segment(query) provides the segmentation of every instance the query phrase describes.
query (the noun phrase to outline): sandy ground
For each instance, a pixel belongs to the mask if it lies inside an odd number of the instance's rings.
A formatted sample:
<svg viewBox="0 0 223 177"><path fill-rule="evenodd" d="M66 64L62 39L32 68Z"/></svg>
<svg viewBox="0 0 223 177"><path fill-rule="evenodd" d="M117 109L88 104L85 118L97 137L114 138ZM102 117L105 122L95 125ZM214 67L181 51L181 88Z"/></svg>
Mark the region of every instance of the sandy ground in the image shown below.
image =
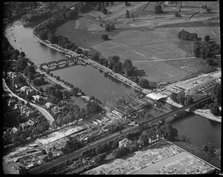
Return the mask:
<svg viewBox="0 0 223 177"><path fill-rule="evenodd" d="M154 144L159 146L155 146L150 148L144 151L138 151L126 157L121 159L117 159L111 162L97 167L84 173L87 174L157 174L155 173L164 174L174 174L172 173L179 174L194 174L205 173L213 168L206 163L195 157L191 155L185 151L172 144L171 143L170 147L168 142L166 145L164 141L162 146L157 145L161 143L161 142Z"/></svg>
<svg viewBox="0 0 223 177"><path fill-rule="evenodd" d="M134 173L133 174L177 174L203 174L203 173L212 169L214 169L213 168L203 163L198 159L197 159L185 152L180 152L182 153L177 154L166 159L160 161L145 168ZM197 171L197 168L198 169L200 170Z"/></svg>

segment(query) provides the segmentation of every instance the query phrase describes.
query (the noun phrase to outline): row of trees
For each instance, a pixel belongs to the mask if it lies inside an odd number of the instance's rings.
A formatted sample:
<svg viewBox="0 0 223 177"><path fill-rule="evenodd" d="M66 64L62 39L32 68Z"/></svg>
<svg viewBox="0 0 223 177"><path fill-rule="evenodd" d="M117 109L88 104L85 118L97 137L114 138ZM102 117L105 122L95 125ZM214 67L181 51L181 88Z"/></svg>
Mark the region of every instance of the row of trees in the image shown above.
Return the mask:
<svg viewBox="0 0 223 177"><path fill-rule="evenodd" d="M153 88L155 87L154 83L150 82L147 79L143 78L139 79L138 77L144 75L144 71L142 71L138 70L135 66L133 66L132 62L130 59L126 59L123 63L120 61L120 57L118 56L112 56L107 59L103 58L99 58L99 55L96 53L92 54L91 55L91 59L107 67L112 70L116 73L117 73L127 76L125 77L135 78L136 83L140 85L143 88Z"/></svg>
<svg viewBox="0 0 223 177"><path fill-rule="evenodd" d="M72 42L66 37L60 36L62 35L56 36L52 34L54 33L50 32L47 34L47 38L52 44L56 44L63 48L74 51L79 47L74 43Z"/></svg>
<svg viewBox="0 0 223 177"><path fill-rule="evenodd" d="M63 8L58 11L58 13L57 13L50 18L46 21L40 25L35 28L34 30L34 34L39 36L41 39L46 40L48 35L48 33L53 33L56 28L57 27L62 24L66 21L68 20L77 18L78 14L77 8L72 10L64 6Z"/></svg>
<svg viewBox="0 0 223 177"><path fill-rule="evenodd" d="M194 43L193 48L194 56L198 58L201 57L202 59L215 58L216 58L216 55L220 54L221 51L220 46L219 44L216 44L216 42L212 40L211 42L210 37L211 36L207 35L204 37L204 41L200 40L195 40Z"/></svg>
<svg viewBox="0 0 223 177"><path fill-rule="evenodd" d="M39 86L43 85L47 83L44 78L43 76L39 77L36 78L32 81L35 86Z"/></svg>
<svg viewBox="0 0 223 177"><path fill-rule="evenodd" d="M206 101L207 102L202 102L191 107L190 110L190 111L194 111L196 109L210 109L210 111L213 115L218 116L222 113L221 112L219 108L220 105L221 107L221 84L217 83L215 86L211 95L211 99Z"/></svg>
<svg viewBox="0 0 223 177"><path fill-rule="evenodd" d="M24 20L29 23L35 22L36 21L45 19L49 18L53 15L51 10L47 10L43 12L41 12L33 11L28 14L24 16L23 15L23 20Z"/></svg>
<svg viewBox="0 0 223 177"><path fill-rule="evenodd" d="M170 96L171 99L176 102L183 105L189 105L193 103L194 101L192 95L185 95L185 93L186 92L182 91L178 93L173 92Z"/></svg>
<svg viewBox="0 0 223 177"><path fill-rule="evenodd" d="M29 138L34 138L36 136L41 134L49 129L49 124L45 119L43 116L44 115L40 115L35 119L37 119L39 123L32 126L28 126L23 129L20 128L12 137L12 143L15 144L20 144L25 143L26 139L26 138L31 137Z"/></svg>

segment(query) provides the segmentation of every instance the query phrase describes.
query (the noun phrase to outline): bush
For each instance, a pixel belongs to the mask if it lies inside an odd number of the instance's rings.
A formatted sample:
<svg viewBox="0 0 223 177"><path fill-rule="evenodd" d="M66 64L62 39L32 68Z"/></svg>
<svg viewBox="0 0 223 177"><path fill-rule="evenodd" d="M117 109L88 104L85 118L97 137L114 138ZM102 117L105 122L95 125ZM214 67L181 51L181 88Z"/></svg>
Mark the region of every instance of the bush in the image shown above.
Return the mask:
<svg viewBox="0 0 223 177"><path fill-rule="evenodd" d="M101 36L103 40L109 40L109 38L107 34L102 34L102 36Z"/></svg>
<svg viewBox="0 0 223 177"><path fill-rule="evenodd" d="M182 17L180 13L179 15L179 12L176 12L175 15L175 17Z"/></svg>
<svg viewBox="0 0 223 177"><path fill-rule="evenodd" d="M192 41L198 39L198 35L195 33L191 33L183 29L183 30L180 31L177 35L179 39L183 40L187 40Z"/></svg>

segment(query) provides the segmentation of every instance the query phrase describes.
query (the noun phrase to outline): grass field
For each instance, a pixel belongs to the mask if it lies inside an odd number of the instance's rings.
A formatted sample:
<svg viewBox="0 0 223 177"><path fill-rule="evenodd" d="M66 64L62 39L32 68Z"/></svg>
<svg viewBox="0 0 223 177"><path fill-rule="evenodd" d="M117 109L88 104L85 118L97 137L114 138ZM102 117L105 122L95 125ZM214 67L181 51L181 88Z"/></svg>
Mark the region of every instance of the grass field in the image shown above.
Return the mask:
<svg viewBox="0 0 223 177"><path fill-rule="evenodd" d="M190 32L199 34L197 35L202 38L206 35L210 35L210 37L220 43L220 27L215 25L211 26L202 22L202 24L208 26L199 26L200 22L193 22L183 25L182 23L174 24L170 27L166 27L156 28L155 30L151 29L154 19L158 18L158 16L152 20L145 19L134 22L132 21L127 22L125 16L119 16L119 18L115 23L118 30L109 33L104 30L104 27L100 27L100 22L96 20L96 16L88 14L77 20L68 21L57 29L56 35L62 35L67 37L79 46L92 49L97 51L106 58L116 55L120 56L121 60L131 59L136 67L144 70L146 74L145 78L155 82L173 82L184 78L196 73L212 70L212 68L206 65L206 63L199 60L188 59L184 60L183 58L193 57L193 42L189 41L182 41L178 39L177 34L180 30L184 29ZM192 9L201 7L201 3L197 1L194 5L193 2L183 2L183 8ZM121 9L124 8L122 3L118 3L113 6L109 6L109 9L115 13L121 13ZM154 13L154 2L151 2L144 12L150 12ZM101 39L101 34L108 34L111 40L105 41ZM141 11L145 6L148 3L144 3L145 5L142 5L135 9L136 13ZM208 2L207 4L213 6L213 10L217 11L218 7L215 1L214 5ZM167 20L169 18L174 20L174 15L173 17L168 13L166 17L161 17ZM148 27L137 28L141 25L144 25L148 23ZM208 15L203 12L198 15L204 17ZM175 61L165 61L165 59L180 59ZM162 58L162 61L150 62L152 60L158 60ZM183 9L184 13L190 13L184 10Z"/></svg>
<svg viewBox="0 0 223 177"><path fill-rule="evenodd" d="M93 28L95 25L96 23L97 22L89 19L81 19L78 23L78 27L76 30L76 20L72 20L68 21L64 24L59 27L56 32L56 35L61 35L67 37L73 42L77 44L78 46L87 48L91 48L92 46L101 42L103 42L101 35L103 33L99 32L89 31L88 28L89 27ZM88 23L88 24L85 23L89 22Z"/></svg>
<svg viewBox="0 0 223 177"><path fill-rule="evenodd" d="M177 36L177 34L182 28L160 28L153 31L141 31L135 30L123 32L115 36L112 40L103 42L92 47L96 50L100 51L103 56L107 57L115 55L119 55L122 60L131 59L136 67L145 70L146 74L145 77L152 81L159 82L168 81L166 82L171 82L179 80L191 74L204 71L210 69L206 64L198 59L196 61L192 59L188 60L182 60L162 62L151 62L148 60L164 59L185 58L193 56L192 47L193 47L193 43L189 41L180 41ZM199 36L203 37L208 34L214 39L219 42L220 38L220 29L216 27L209 27L193 28L183 28L189 31L198 33Z"/></svg>

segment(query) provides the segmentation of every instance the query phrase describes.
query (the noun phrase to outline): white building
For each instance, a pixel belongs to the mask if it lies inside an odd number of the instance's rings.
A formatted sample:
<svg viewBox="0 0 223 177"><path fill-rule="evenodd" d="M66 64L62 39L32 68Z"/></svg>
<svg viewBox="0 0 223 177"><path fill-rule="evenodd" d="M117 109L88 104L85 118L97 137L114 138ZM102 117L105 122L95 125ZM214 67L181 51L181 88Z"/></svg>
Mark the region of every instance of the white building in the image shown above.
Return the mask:
<svg viewBox="0 0 223 177"><path fill-rule="evenodd" d="M34 100L35 101L39 101L41 97L40 95L35 95L33 96L32 96Z"/></svg>
<svg viewBox="0 0 223 177"><path fill-rule="evenodd" d="M47 102L45 105L47 109L54 105L53 103Z"/></svg>

